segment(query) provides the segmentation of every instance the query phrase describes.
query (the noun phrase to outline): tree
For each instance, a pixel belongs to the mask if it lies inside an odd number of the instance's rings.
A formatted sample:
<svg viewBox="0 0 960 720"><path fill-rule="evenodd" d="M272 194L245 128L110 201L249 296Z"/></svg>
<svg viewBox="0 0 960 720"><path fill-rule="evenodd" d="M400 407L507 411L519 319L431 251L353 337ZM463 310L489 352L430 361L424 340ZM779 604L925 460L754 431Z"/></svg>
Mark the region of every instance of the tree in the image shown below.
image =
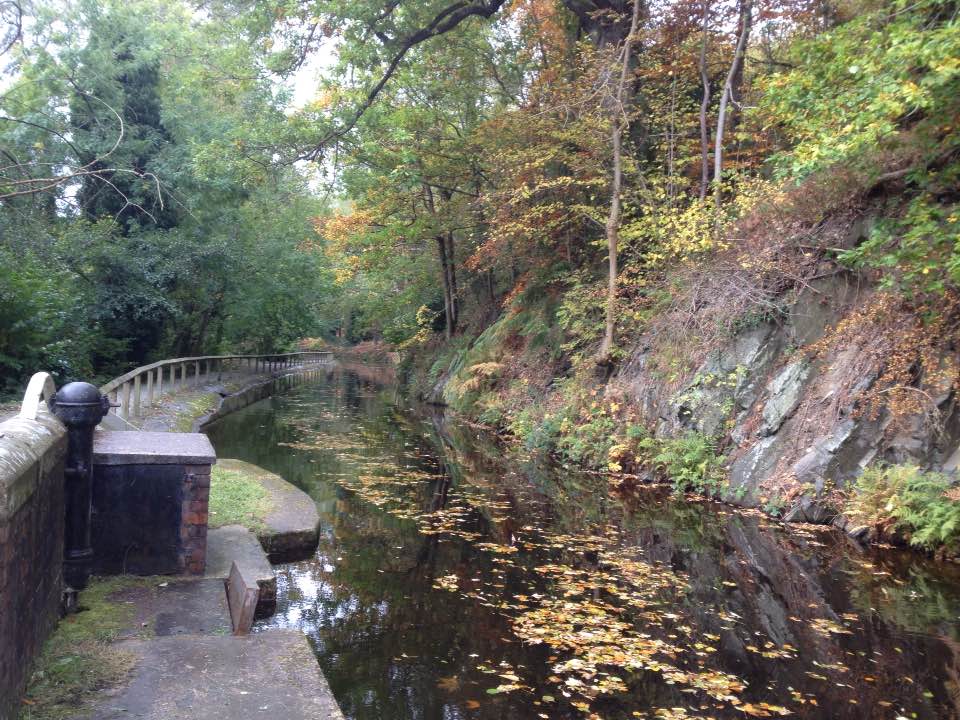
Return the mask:
<svg viewBox="0 0 960 720"><path fill-rule="evenodd" d="M736 106L742 82L744 61L751 31L753 18L753 0L738 0L739 15L737 41L730 67L721 94L717 119L714 159L714 195L718 220L721 207L722 191L723 149L724 133L728 122L727 113L731 102Z"/></svg>
<svg viewBox="0 0 960 720"><path fill-rule="evenodd" d="M638 29L641 10L641 0L634 0L632 9L630 30L621 51L619 80L616 85L612 106L614 114L611 137L613 173L610 208L605 228L608 253L608 293L607 297L605 329L598 356L601 362L609 362L610 353L613 346L617 307L617 290L618 270L617 265L620 223L623 169L622 144L624 130L628 123L628 110L624 105L625 90L631 65L632 45Z"/></svg>

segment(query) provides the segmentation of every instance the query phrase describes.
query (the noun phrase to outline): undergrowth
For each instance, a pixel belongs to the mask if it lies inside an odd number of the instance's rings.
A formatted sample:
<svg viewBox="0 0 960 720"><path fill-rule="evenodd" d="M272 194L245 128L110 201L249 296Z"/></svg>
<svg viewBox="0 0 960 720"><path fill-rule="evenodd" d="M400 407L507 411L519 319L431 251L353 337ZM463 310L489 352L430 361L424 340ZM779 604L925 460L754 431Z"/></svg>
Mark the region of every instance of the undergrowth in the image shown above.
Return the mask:
<svg viewBox="0 0 960 720"><path fill-rule="evenodd" d="M718 454L716 440L701 433L693 432L681 437L665 439L646 438L639 443L640 450L648 452L649 463L658 477L672 484L676 492L688 491L711 497L719 495L726 479L725 458Z"/></svg>
<svg viewBox="0 0 960 720"><path fill-rule="evenodd" d="M914 465L872 466L865 470L856 483L855 493L848 503L847 514L854 521L871 526L885 533L904 536L911 545L929 550L943 547L949 550L956 550L960 541L960 504L956 490L949 476L936 472L926 472Z"/></svg>

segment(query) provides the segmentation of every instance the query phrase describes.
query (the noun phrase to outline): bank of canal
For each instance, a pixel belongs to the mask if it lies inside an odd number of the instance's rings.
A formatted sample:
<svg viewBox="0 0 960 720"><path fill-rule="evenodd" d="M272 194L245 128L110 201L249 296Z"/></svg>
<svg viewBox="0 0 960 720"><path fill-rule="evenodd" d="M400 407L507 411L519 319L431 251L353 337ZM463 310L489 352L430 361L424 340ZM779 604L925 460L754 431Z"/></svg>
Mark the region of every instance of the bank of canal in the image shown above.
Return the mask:
<svg viewBox="0 0 960 720"><path fill-rule="evenodd" d="M315 558L278 567L278 610L269 625L305 631L345 716L358 720L590 718L733 718L790 716L804 718L951 718L960 716L960 576L957 566L930 562L911 552L859 548L838 532L808 527L785 529L761 516L654 492L624 502L610 493L602 479L505 456L497 446L471 428L398 408L393 389L345 371L331 371L325 380L303 385L231 414L208 429L219 456L245 459L283 476L317 500L324 526Z"/></svg>

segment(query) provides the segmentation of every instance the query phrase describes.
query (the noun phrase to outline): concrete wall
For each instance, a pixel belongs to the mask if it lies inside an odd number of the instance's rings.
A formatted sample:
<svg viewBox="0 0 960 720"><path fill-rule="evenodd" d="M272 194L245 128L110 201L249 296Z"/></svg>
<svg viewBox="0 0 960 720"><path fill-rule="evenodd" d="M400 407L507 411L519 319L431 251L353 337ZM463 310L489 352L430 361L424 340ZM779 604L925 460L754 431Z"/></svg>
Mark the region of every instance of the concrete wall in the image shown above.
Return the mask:
<svg viewBox="0 0 960 720"><path fill-rule="evenodd" d="M0 424L0 720L9 720L16 717L32 664L57 621L61 602L64 534L64 463L67 446L66 429L50 414L40 413L37 420L14 418Z"/></svg>

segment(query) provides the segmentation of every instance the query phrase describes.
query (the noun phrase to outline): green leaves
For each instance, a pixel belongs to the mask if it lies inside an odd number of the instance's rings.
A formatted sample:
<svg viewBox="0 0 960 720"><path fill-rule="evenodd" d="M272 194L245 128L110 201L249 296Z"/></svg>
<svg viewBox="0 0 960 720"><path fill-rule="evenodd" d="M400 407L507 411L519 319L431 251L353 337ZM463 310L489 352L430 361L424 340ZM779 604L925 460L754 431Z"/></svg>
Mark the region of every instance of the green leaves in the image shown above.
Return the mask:
<svg viewBox="0 0 960 720"><path fill-rule="evenodd" d="M925 472L915 465L871 466L858 478L854 494L845 511L859 522L882 528L891 528L908 539L912 545L931 550L944 546L955 548L960 538L960 504L954 484L947 475L935 472Z"/></svg>
<svg viewBox="0 0 960 720"><path fill-rule="evenodd" d="M884 5L872 13L865 13L807 41L795 43L792 54L796 69L773 75L762 81L765 91L759 114L768 124L782 127L795 146L773 159L778 174L798 180L835 162L856 160L876 150L895 133L919 122L927 121L929 132L947 142L955 142L956 127L935 128L956 115L960 86L960 22L947 3L940 0L924 0L919 3Z"/></svg>

